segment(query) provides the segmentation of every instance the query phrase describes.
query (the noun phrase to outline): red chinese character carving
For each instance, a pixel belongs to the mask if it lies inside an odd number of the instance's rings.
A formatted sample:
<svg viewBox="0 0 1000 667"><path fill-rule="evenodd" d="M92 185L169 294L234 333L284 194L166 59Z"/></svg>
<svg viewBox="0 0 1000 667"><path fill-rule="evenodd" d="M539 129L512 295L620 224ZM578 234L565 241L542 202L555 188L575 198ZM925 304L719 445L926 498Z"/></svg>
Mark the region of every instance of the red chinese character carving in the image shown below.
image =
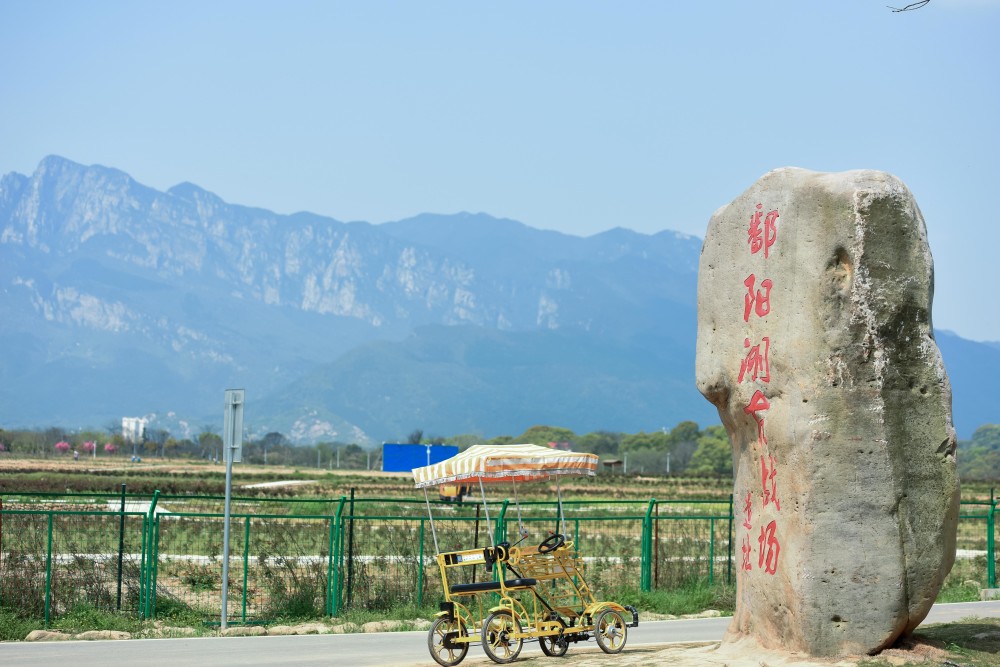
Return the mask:
<svg viewBox="0 0 1000 667"><path fill-rule="evenodd" d="M756 278L755 274L750 274L743 283L747 288L748 292L745 296L744 321L748 323L751 310L759 317L765 317L770 311L770 292L773 285L771 279L764 279L761 283L762 290L753 291Z"/></svg>
<svg viewBox="0 0 1000 667"><path fill-rule="evenodd" d="M762 337L762 343L751 347L749 338L745 338L744 345L749 351L744 360L741 361L741 365L738 382L743 382L745 376L749 371L751 380L756 381L758 378L763 382L769 383L770 378L769 371L769 337ZM763 343L764 350L762 355L760 348Z"/></svg>
<svg viewBox="0 0 1000 667"><path fill-rule="evenodd" d="M775 535L776 525L776 521L772 520L766 527L762 527L758 540L759 548L758 550L759 556L758 568L763 568L769 574L775 574L777 566L780 549L780 545Z"/></svg>
<svg viewBox="0 0 1000 667"><path fill-rule="evenodd" d="M752 520L752 507L751 492L747 491L746 498L744 502L744 512L745 518L743 524L748 530L752 530L751 518Z"/></svg>
<svg viewBox="0 0 1000 667"><path fill-rule="evenodd" d="M764 250L764 257L768 259L769 249L776 239L776 221L779 216L778 210L773 210L768 213L763 224L763 230L761 226L762 204L758 203L756 206L756 210L751 216L751 220L748 232L748 241L752 254L756 254L762 247Z"/></svg>
<svg viewBox="0 0 1000 667"><path fill-rule="evenodd" d="M748 533L743 539L741 548L742 552L742 569L748 571L752 569L750 557L752 550L750 543L750 537Z"/></svg>
<svg viewBox="0 0 1000 667"><path fill-rule="evenodd" d="M761 390L756 390L752 396L750 401L744 409L745 413L753 416L758 426L758 432L760 441L766 446L767 442L764 431L764 419L756 413L767 410L770 407L769 402Z"/></svg>
<svg viewBox="0 0 1000 667"><path fill-rule="evenodd" d="M761 472L763 492L763 506L766 507L769 503L773 503L778 511L780 511L780 501L777 496L775 479L776 471L775 459L772 455L768 455L767 459L761 456Z"/></svg>

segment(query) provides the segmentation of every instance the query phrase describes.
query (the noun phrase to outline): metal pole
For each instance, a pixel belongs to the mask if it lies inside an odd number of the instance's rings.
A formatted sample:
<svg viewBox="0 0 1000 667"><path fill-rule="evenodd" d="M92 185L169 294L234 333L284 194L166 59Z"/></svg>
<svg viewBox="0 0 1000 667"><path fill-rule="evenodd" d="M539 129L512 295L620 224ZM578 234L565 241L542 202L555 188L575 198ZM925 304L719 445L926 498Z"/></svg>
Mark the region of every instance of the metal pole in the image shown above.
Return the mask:
<svg viewBox="0 0 1000 667"><path fill-rule="evenodd" d="M436 531L434 523L426 486L423 490L428 511L435 548L435 553L436 555L440 553L437 540ZM477 522L478 520L478 505L477 507Z"/></svg>
<svg viewBox="0 0 1000 667"><path fill-rule="evenodd" d="M521 511L517 494L517 490L516 482L512 479L512 487L513 487L515 503L517 511L519 532L518 533L519 539L528 536L522 520Z"/></svg>
<svg viewBox="0 0 1000 667"><path fill-rule="evenodd" d="M479 484L487 523L487 527L490 537L491 546L495 548L495 543L487 505L486 502L485 493L482 480L482 476L479 479Z"/></svg>
<svg viewBox="0 0 1000 667"><path fill-rule="evenodd" d="M225 631L228 626L228 597L229 575L230 535L232 479L232 467L234 460L241 461L241 455L244 390L227 390L225 394L225 407L223 445L226 468L224 518L223 553L221 599L221 611L220 628Z"/></svg>
<svg viewBox="0 0 1000 667"><path fill-rule="evenodd" d="M331 516L329 521L330 525L329 535L328 552L327 577L327 591L325 609L326 616L332 616L332 609L333 601L332 592L334 588L333 571L334 573L334 545L336 522L335 518Z"/></svg>
<svg viewBox="0 0 1000 667"><path fill-rule="evenodd" d="M996 503L993 497L993 491L991 488L991 498L990 505L987 517L987 528L988 532L987 537L987 588L996 588L995 557L995 511Z"/></svg>
<svg viewBox="0 0 1000 667"><path fill-rule="evenodd" d="M232 456L226 456L225 500L224 511L223 561L222 566L221 618L220 625L222 630L227 630L228 602L229 560L230 544L231 493L232 475Z"/></svg>
<svg viewBox="0 0 1000 667"><path fill-rule="evenodd" d="M150 594L149 598L150 604L150 609L148 618L155 618L156 604L157 599L156 590L156 583L158 575L158 560L159 538L159 518L155 517L153 524L153 535L151 543L152 566L150 580Z"/></svg>
<svg viewBox="0 0 1000 667"><path fill-rule="evenodd" d="M120 509L119 532L118 566L117 571L117 601L116 610L120 612L122 599L123 563L124 541L125 516L126 496L126 484L121 484L121 500Z"/></svg>
<svg viewBox="0 0 1000 667"><path fill-rule="evenodd" d="M338 506L335 519L335 527L331 529L335 536L331 535L331 540L335 551L332 561L332 575L330 589L330 615L335 617L339 613L341 592L341 585L340 574L342 567L342 561L343 557L342 548L343 539L342 520L342 512L346 498L341 496Z"/></svg>
<svg viewBox="0 0 1000 667"><path fill-rule="evenodd" d="M653 550L653 568L651 587L653 588L658 587L659 577L659 545L660 541L659 536L659 519L658 515L659 509L659 504L656 502L655 509L656 514L654 519Z"/></svg>
<svg viewBox="0 0 1000 667"><path fill-rule="evenodd" d="M560 517L562 528L562 533L564 537L568 534L566 532L565 517L562 502L560 485L558 476L557 479L557 489L558 511Z"/></svg>
<svg viewBox="0 0 1000 667"><path fill-rule="evenodd" d="M422 606L423 597L424 565L424 553L425 525L423 520L421 518L420 525L419 552L418 559L418 569L417 602L418 608Z"/></svg>
<svg viewBox="0 0 1000 667"><path fill-rule="evenodd" d="M710 521L710 544L709 567L709 584L711 585L714 580L714 563L715 541L715 520L713 517Z"/></svg>
<svg viewBox="0 0 1000 667"><path fill-rule="evenodd" d="M734 496L732 493L729 498L728 532L727 561L727 571L726 580L727 584L732 584L733 546L733 522Z"/></svg>
<svg viewBox="0 0 1000 667"><path fill-rule="evenodd" d="M242 621L246 623L247 601L248 564L250 544L250 517L248 514L245 518L244 553L243 554L243 580L242 603Z"/></svg>
<svg viewBox="0 0 1000 667"><path fill-rule="evenodd" d="M476 505L476 514L474 526L474 549L478 549L479 539L480 513L480 509L479 505ZM476 577L478 565L474 565L473 568L472 580L477 582L477 577Z"/></svg>
<svg viewBox="0 0 1000 667"><path fill-rule="evenodd" d="M355 507L354 503L355 489L353 486L350 491L349 523L348 534L347 559L347 598L346 607L350 609L353 599L353 564L354 560L353 556L354 530L354 517Z"/></svg>
<svg viewBox="0 0 1000 667"><path fill-rule="evenodd" d="M45 590L44 617L45 622L44 627L48 629L50 621L51 597L52 561L53 518L53 513L49 511L47 519L47 548L46 567Z"/></svg>
<svg viewBox="0 0 1000 667"><path fill-rule="evenodd" d="M154 566L154 561L157 557L157 551L154 542L154 523L156 515L156 508L160 492L157 488L154 492L147 515L145 525L148 538L144 541L148 549L148 555L145 562L145 576L144 580L146 588L142 613L142 617L147 619L151 617L152 607L152 600L155 593L155 589L153 576Z"/></svg>

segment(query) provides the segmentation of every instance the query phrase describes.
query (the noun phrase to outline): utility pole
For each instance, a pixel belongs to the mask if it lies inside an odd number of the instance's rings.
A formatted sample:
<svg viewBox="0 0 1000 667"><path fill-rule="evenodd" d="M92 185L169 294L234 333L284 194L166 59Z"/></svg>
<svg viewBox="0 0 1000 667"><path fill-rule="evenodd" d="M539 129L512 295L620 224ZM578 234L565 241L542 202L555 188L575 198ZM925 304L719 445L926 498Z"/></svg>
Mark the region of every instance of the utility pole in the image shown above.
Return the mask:
<svg viewBox="0 0 1000 667"><path fill-rule="evenodd" d="M226 468L223 549L221 615L221 630L227 629L230 535L232 468L233 462L242 462L241 452L243 423L244 389L226 390L225 399L223 446Z"/></svg>

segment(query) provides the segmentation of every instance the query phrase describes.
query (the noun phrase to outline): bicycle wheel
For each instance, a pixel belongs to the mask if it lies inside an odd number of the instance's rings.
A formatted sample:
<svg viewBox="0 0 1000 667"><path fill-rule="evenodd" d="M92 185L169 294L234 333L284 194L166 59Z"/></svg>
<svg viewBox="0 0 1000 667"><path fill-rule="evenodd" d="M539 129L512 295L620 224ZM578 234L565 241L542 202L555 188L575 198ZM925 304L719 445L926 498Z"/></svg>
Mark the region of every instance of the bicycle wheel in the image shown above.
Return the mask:
<svg viewBox="0 0 1000 667"><path fill-rule="evenodd" d="M452 667L462 661L468 652L470 643L453 643L454 637L466 636L464 625L456 619L450 619L446 617L439 617L433 623L428 632L428 648L432 657L436 662L444 667Z"/></svg>
<svg viewBox="0 0 1000 667"><path fill-rule="evenodd" d="M595 637L598 645L605 653L612 654L621 652L627 640L627 627L621 614L613 609L605 609L596 616L594 627Z"/></svg>
<svg viewBox="0 0 1000 667"><path fill-rule="evenodd" d="M523 646L523 640L519 637L514 639L511 635L521 633L521 626L518 620L513 617L509 611L502 610L490 614L484 622L482 632L482 646L489 658L495 662L502 664L510 663L517 658Z"/></svg>
<svg viewBox="0 0 1000 667"><path fill-rule="evenodd" d="M557 635L539 637L538 641L541 649L544 654L551 657L560 657L566 654L568 647L568 642L562 634ZM560 624L565 628L565 622L559 619Z"/></svg>

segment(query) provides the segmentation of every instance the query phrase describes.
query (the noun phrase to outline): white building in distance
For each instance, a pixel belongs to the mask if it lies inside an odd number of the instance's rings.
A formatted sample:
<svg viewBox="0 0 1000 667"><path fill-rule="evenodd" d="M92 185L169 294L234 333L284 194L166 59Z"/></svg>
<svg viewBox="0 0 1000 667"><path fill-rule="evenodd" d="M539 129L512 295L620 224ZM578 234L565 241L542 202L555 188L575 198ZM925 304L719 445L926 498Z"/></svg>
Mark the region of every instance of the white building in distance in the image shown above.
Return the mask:
<svg viewBox="0 0 1000 667"><path fill-rule="evenodd" d="M141 417L122 417L122 436L128 442L137 443L143 441L145 430L148 423L148 419Z"/></svg>

